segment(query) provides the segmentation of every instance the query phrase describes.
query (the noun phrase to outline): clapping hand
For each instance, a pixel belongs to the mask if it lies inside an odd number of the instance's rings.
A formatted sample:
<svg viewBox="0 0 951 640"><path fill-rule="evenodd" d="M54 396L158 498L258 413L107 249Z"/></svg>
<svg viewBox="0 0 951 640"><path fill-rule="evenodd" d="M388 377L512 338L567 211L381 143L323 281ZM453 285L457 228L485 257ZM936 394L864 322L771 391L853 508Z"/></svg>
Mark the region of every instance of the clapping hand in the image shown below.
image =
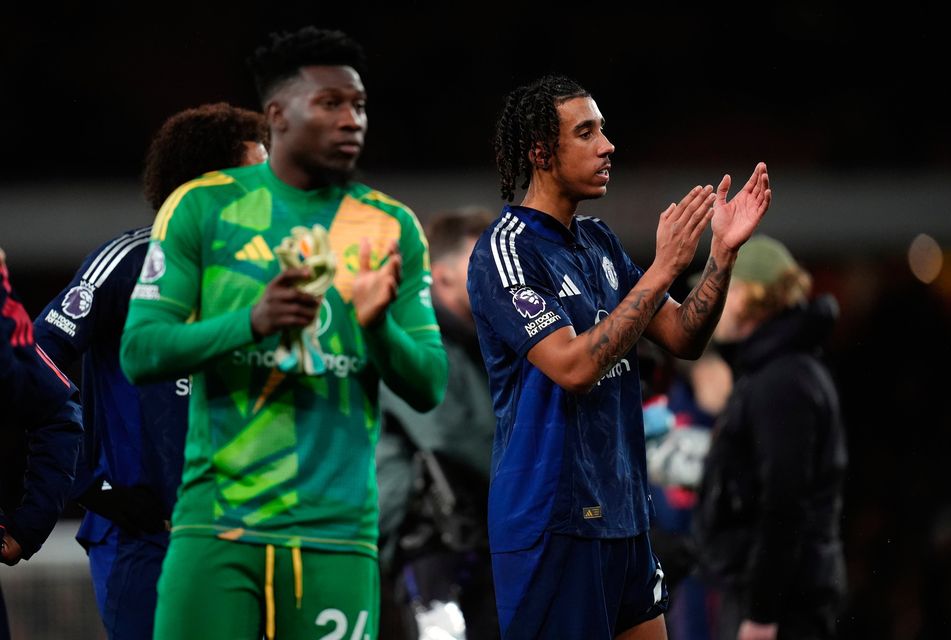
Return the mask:
<svg viewBox="0 0 951 640"><path fill-rule="evenodd" d="M771 194L766 164L761 162L756 167L752 175L741 191L728 201L727 197L731 184L731 179L728 174L724 176L718 187L713 209L713 215L711 223L714 239L722 243L727 250L736 251L750 237L769 207Z"/></svg>

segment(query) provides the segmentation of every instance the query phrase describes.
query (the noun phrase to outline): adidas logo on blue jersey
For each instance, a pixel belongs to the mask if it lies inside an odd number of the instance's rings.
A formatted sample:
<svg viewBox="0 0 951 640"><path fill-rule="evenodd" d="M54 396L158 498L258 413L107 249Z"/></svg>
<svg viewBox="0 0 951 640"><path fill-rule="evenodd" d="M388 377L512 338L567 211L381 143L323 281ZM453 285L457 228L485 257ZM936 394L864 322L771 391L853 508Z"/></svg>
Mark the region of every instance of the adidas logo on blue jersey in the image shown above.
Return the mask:
<svg viewBox="0 0 951 640"><path fill-rule="evenodd" d="M568 275L565 274L561 288L558 295L563 298L581 294L581 292Z"/></svg>
<svg viewBox="0 0 951 640"><path fill-rule="evenodd" d="M583 507L582 514L584 519L595 519L602 518L602 511L601 507L596 505L597 506Z"/></svg>

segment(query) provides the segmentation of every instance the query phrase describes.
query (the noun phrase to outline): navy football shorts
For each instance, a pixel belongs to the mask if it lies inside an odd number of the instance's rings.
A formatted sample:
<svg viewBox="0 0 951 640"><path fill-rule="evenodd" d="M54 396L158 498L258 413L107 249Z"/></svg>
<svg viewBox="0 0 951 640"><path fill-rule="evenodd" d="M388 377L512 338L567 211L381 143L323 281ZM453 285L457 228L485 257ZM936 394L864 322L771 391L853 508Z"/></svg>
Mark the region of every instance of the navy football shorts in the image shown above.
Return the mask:
<svg viewBox="0 0 951 640"><path fill-rule="evenodd" d="M660 563L652 551L648 534L622 539L590 539L545 533L533 547L520 551L492 554L492 559L500 626L504 640L555 638L562 640L585 639L612 639L620 633L666 612L669 598Z"/></svg>

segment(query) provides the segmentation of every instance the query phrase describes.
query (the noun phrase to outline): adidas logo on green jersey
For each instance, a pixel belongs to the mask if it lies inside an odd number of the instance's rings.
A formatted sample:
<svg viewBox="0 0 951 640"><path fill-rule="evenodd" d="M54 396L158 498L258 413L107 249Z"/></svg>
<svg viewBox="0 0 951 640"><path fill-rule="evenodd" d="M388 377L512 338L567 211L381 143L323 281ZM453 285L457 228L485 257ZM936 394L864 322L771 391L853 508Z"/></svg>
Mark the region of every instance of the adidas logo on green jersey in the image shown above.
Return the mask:
<svg viewBox="0 0 951 640"><path fill-rule="evenodd" d="M245 246L235 254L235 259L243 261L270 261L274 259L274 255L264 239L261 235L256 235L252 240L245 244Z"/></svg>

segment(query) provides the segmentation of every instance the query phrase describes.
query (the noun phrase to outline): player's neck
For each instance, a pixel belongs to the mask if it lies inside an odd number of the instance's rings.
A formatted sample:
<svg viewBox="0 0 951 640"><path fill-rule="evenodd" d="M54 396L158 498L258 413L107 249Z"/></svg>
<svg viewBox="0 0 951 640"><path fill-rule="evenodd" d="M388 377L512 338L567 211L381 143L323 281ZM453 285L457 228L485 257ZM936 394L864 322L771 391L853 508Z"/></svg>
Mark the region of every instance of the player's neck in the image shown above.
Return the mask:
<svg viewBox="0 0 951 640"><path fill-rule="evenodd" d="M569 227L577 209L578 202L559 192L549 189L538 188L534 180L529 185L527 192L521 204L526 207L532 208L551 216L562 223L565 227Z"/></svg>
<svg viewBox="0 0 951 640"><path fill-rule="evenodd" d="M276 154L271 157L269 163L273 174L280 180L286 184L304 191L311 191L330 186L341 186L346 184L351 176L347 174L329 169L323 170L309 169L301 166L292 161L280 158Z"/></svg>

